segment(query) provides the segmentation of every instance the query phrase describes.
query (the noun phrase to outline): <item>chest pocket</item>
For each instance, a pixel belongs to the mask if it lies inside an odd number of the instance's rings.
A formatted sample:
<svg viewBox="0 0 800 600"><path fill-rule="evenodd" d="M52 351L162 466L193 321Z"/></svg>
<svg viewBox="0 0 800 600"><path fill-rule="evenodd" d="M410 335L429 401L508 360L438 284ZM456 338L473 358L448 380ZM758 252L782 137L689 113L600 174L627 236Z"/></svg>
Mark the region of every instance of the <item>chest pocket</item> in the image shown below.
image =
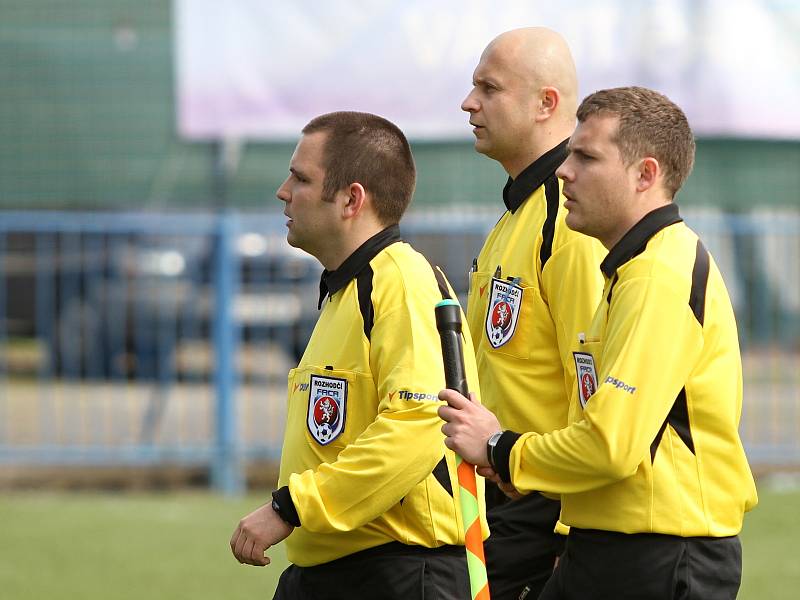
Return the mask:
<svg viewBox="0 0 800 600"><path fill-rule="evenodd" d="M377 398L371 375L366 374L314 366L302 366L289 371L289 414L288 430L303 431L310 448L340 450L356 439L374 418L377 407Z"/></svg>
<svg viewBox="0 0 800 600"><path fill-rule="evenodd" d="M597 361L600 350L600 341L595 342L587 342L580 344L579 349L573 352L577 390L577 395L581 409L585 409L587 404L598 389L599 385L598 365Z"/></svg>
<svg viewBox="0 0 800 600"><path fill-rule="evenodd" d="M478 271L472 275L470 295L478 295L470 299L482 313L482 322L479 324L485 350L524 359L530 358L533 341L543 339L536 329L544 327L546 331L553 331L552 319L537 287L493 277L491 273ZM479 325L473 322L471 326Z"/></svg>

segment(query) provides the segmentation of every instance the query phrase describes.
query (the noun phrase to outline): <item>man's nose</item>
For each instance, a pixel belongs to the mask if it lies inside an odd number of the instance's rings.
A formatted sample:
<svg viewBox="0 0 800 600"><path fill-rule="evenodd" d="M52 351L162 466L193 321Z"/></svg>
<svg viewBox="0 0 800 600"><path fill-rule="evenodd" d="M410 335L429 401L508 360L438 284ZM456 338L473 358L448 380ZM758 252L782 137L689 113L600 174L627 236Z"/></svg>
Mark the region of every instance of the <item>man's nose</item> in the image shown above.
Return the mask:
<svg viewBox="0 0 800 600"><path fill-rule="evenodd" d="M276 197L280 200L287 203L290 199L290 194L287 188L287 184L288 178L278 189L276 192Z"/></svg>
<svg viewBox="0 0 800 600"><path fill-rule="evenodd" d="M477 111L479 108L479 103L475 100L472 92L470 92L461 103L461 108L463 111L471 113Z"/></svg>

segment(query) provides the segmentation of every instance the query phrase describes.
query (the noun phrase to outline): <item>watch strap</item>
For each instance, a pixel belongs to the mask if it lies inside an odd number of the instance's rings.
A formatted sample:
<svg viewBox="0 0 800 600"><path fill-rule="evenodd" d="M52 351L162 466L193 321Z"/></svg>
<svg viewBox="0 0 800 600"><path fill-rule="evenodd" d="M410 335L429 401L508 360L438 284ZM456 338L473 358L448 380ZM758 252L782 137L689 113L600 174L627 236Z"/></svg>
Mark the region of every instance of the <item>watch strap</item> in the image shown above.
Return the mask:
<svg viewBox="0 0 800 600"><path fill-rule="evenodd" d="M502 430L494 433L488 438L487 443L487 460L491 468L496 471L495 464L494 452L497 442L500 438L503 432Z"/></svg>

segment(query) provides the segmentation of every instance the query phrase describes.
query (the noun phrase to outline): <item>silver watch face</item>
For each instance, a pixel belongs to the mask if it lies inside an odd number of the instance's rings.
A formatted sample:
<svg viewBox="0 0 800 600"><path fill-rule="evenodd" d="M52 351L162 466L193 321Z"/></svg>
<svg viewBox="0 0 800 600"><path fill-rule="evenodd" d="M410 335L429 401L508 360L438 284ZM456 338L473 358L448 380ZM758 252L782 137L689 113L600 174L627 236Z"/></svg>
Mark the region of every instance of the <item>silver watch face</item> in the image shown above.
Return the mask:
<svg viewBox="0 0 800 600"><path fill-rule="evenodd" d="M489 464L492 468L495 468L494 453L495 448L497 443L503 432L499 430L491 435L487 442L487 457Z"/></svg>

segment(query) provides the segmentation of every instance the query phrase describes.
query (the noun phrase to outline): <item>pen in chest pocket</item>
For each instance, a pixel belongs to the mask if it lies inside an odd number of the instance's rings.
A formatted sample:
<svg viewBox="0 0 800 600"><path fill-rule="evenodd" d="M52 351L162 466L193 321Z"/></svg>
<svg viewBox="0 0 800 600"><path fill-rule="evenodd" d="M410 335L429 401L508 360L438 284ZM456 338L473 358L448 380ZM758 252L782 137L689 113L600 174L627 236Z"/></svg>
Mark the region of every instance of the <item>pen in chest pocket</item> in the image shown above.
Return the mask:
<svg viewBox="0 0 800 600"><path fill-rule="evenodd" d="M478 268L477 257L473 257L471 268L468 273L468 290L472 289L471 288L472 280L474 274Z"/></svg>

